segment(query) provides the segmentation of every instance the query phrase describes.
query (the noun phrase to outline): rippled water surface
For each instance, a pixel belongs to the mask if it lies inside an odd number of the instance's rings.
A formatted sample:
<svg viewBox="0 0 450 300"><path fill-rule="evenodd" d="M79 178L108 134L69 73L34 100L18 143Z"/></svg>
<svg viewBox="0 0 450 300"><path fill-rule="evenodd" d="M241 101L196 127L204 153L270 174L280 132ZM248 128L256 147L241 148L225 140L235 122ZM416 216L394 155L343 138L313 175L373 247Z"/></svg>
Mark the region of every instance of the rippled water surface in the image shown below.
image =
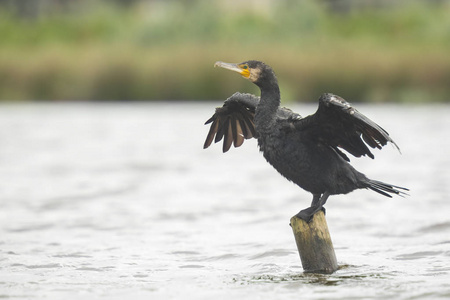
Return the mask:
<svg viewBox="0 0 450 300"><path fill-rule="evenodd" d="M331 275L303 274L289 222L290 217L309 204L312 197L283 178L265 162L257 149L255 141L246 141L242 147L222 155L220 146L201 149L208 128L202 125L220 103L180 103L78 104L0 104L0 298L31 299L292 299L450 299L450 158L449 154L450 106L378 106L358 105L358 109L389 131L402 150L402 155L389 145L382 151L374 151L376 159L352 159L353 165L370 177L410 188L410 197L389 199L367 190L330 198L327 204L327 220L341 270ZM314 112L316 106L302 105L293 108L304 115Z"/></svg>

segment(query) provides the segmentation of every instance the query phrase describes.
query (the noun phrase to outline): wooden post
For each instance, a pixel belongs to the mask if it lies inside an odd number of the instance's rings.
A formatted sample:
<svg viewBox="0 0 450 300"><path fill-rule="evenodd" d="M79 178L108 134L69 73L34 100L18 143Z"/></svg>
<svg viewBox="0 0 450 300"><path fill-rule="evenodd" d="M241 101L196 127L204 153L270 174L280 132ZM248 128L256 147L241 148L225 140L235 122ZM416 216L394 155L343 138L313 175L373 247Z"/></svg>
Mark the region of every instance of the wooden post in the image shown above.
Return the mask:
<svg viewBox="0 0 450 300"><path fill-rule="evenodd" d="M319 211L314 215L312 220L308 223L301 219L295 216L291 218L290 223L293 230L297 246L304 271L308 273L321 273L330 274L336 271L338 268L336 257L326 221L323 211Z"/></svg>

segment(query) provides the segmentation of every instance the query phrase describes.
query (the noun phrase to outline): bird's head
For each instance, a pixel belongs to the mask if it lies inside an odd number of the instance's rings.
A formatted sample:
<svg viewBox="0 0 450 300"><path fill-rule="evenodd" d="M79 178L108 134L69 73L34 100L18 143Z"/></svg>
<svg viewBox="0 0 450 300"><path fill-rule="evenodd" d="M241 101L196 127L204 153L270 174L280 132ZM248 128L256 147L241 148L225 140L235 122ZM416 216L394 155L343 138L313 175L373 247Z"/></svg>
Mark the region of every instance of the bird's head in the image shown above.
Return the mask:
<svg viewBox="0 0 450 300"><path fill-rule="evenodd" d="M267 80L276 80L273 72L271 68L267 65L260 61L253 60L249 60L244 62L235 64L233 63L228 63L217 61L214 66L224 68L229 70L234 71L242 75L243 77L260 86L261 83Z"/></svg>

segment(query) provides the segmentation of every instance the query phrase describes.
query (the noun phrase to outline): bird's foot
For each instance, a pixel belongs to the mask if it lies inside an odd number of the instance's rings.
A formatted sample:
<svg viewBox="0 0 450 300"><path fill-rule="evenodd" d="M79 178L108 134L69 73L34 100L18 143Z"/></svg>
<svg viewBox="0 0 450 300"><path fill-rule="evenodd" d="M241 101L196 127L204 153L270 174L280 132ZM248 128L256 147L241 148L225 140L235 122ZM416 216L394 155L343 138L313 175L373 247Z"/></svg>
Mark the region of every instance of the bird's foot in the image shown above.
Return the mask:
<svg viewBox="0 0 450 300"><path fill-rule="evenodd" d="M321 210L324 212L325 215L326 211L324 207L322 206L312 206L302 210L298 213L295 216L303 220L308 223L311 222L312 218L313 218L314 214Z"/></svg>

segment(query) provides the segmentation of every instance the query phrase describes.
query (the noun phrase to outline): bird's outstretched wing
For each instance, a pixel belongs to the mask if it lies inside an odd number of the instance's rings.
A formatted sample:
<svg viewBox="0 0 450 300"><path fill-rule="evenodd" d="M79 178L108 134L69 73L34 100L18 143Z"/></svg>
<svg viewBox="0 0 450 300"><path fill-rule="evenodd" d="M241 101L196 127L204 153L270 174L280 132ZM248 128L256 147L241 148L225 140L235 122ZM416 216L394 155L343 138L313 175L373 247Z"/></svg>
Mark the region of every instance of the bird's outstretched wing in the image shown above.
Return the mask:
<svg viewBox="0 0 450 300"><path fill-rule="evenodd" d="M333 148L345 159L349 161L348 157L336 147L344 149L356 157L360 157L366 155L372 158L375 158L367 146L380 149L389 142L396 146L399 151L399 148L385 130L355 109L350 104L340 97L332 94L327 93L322 95L319 100L319 106L316 113L301 120L295 125L298 129L307 131L312 138Z"/></svg>
<svg viewBox="0 0 450 300"><path fill-rule="evenodd" d="M249 94L235 93L225 101L223 106L217 108L213 116L206 121L205 125L212 123L208 134L204 144L204 149L210 146L213 140L217 143L224 138L223 145L223 152L227 152L233 143L236 148L242 145L245 139L249 139L255 136L256 134L254 122L254 116L256 107L259 102L259 97Z"/></svg>

